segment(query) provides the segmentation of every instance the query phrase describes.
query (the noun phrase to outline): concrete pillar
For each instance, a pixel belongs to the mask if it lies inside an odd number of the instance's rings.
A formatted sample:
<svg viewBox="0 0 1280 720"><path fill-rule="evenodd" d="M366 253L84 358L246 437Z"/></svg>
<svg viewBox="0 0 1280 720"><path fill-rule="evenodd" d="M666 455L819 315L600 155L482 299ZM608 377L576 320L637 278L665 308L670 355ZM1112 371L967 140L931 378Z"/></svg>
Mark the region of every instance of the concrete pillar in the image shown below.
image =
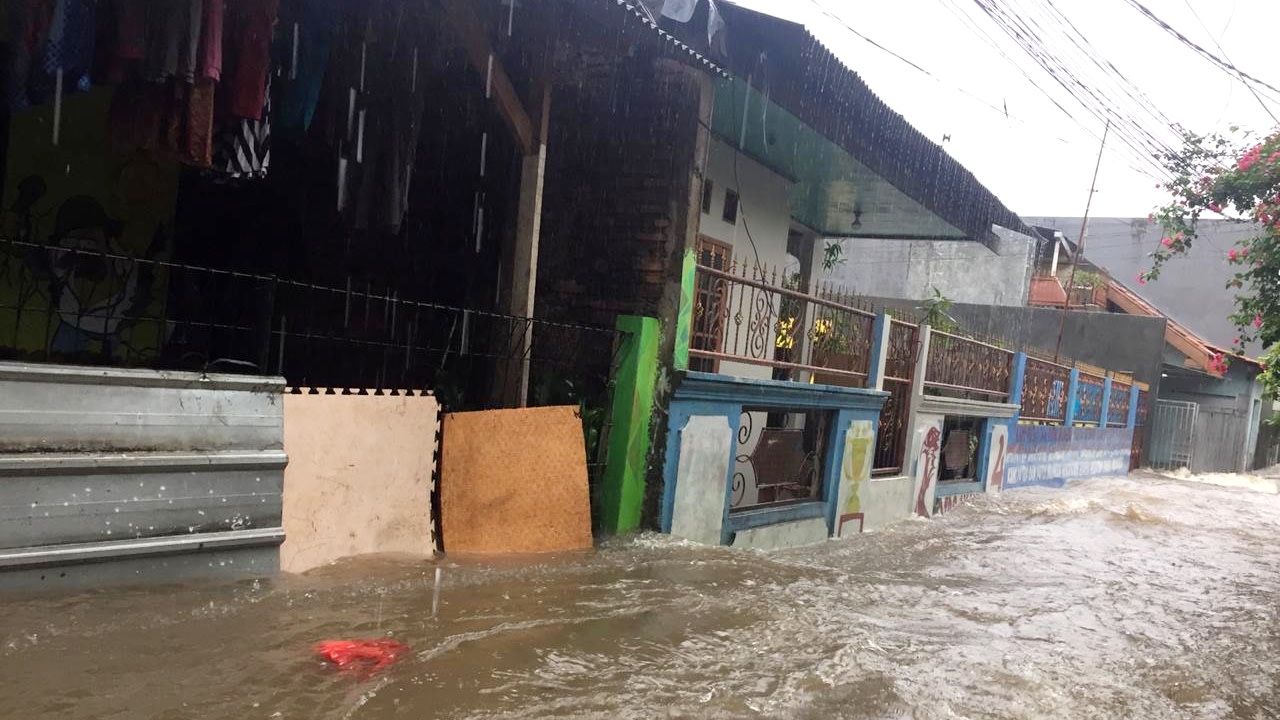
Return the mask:
<svg viewBox="0 0 1280 720"><path fill-rule="evenodd" d="M1025 352L1017 352L1014 358L1010 386L1009 403L1017 405L1019 409L1012 420L1013 425L1017 423L1020 415L1023 395L1027 362L1027 356Z"/></svg>
<svg viewBox="0 0 1280 720"><path fill-rule="evenodd" d="M547 135L551 99L550 86L544 85L539 104L536 145L531 152L523 156L515 239L512 255L511 288L509 314L516 317L533 318L534 309L547 150ZM511 384L515 397L508 399L513 404L522 408L527 403L532 345L532 324L528 323L518 342L519 358L514 369L519 381Z"/></svg>
<svg viewBox="0 0 1280 720"><path fill-rule="evenodd" d="M1112 380L1109 376L1104 379L1104 385L1100 412L1099 427L1106 428L1108 424L1110 411L1109 407L1112 393Z"/></svg>
<svg viewBox="0 0 1280 720"><path fill-rule="evenodd" d="M1071 370L1066 402L1064 426L1070 427L1074 425L1077 414L1078 389L1080 372L1078 368L1074 368Z"/></svg>
<svg viewBox="0 0 1280 720"><path fill-rule="evenodd" d="M892 317L886 312L881 312L875 319L873 327L871 351L867 389L884 390L884 380L889 350L891 323Z"/></svg>

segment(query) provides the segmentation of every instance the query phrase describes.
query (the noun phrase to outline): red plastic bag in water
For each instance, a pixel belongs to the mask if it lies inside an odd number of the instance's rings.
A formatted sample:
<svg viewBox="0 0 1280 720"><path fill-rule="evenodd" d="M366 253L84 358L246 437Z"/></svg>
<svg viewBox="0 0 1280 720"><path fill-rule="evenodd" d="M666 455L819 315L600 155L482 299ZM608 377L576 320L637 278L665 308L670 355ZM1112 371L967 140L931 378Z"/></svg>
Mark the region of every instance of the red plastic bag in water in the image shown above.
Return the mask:
<svg viewBox="0 0 1280 720"><path fill-rule="evenodd" d="M391 664L410 649L405 645L389 639L366 639L364 640L329 640L318 643L315 647L316 654L343 670L350 671L365 677L375 674Z"/></svg>

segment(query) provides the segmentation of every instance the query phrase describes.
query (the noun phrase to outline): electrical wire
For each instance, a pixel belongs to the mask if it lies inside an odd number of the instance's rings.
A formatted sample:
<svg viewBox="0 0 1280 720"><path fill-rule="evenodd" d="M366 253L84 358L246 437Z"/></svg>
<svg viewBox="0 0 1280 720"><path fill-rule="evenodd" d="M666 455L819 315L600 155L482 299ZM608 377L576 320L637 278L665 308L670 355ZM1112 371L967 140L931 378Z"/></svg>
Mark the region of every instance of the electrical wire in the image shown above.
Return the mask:
<svg viewBox="0 0 1280 720"><path fill-rule="evenodd" d="M1231 63L1230 58L1225 49L1221 44L1218 38L1214 37L1189 0L1183 0L1201 27L1210 37L1227 62ZM1238 72L1236 76L1277 125L1280 125L1280 121L1267 104L1263 101L1261 97L1251 84L1246 81L1242 73Z"/></svg>
<svg viewBox="0 0 1280 720"><path fill-rule="evenodd" d="M1218 57L1190 39L1184 34L1156 15L1148 8L1137 0L1124 0L1131 6L1153 23L1214 65L1241 79L1242 82L1251 83L1280 95L1280 89L1251 75L1244 72L1228 61Z"/></svg>

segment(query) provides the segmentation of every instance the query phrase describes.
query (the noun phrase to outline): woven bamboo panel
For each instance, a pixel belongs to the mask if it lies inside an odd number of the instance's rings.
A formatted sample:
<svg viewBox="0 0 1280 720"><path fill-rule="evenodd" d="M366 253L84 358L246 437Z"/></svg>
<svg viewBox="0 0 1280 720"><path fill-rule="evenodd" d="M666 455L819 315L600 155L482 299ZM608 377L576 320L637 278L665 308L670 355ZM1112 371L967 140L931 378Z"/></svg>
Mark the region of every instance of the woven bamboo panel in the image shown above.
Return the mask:
<svg viewBox="0 0 1280 720"><path fill-rule="evenodd" d="M592 544L586 458L582 426L575 407L544 408L488 411L450 414L444 418L440 481L441 537L446 553L536 553L589 548Z"/></svg>

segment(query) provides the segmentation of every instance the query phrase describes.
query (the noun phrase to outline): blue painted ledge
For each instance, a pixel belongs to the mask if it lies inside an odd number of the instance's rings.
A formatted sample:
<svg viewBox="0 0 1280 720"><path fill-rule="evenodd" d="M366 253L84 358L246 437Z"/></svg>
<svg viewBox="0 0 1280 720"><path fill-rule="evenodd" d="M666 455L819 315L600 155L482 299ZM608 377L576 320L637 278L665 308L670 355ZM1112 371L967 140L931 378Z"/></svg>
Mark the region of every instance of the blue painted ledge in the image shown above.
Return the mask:
<svg viewBox="0 0 1280 720"><path fill-rule="evenodd" d="M937 484L935 492L935 497L941 498L956 495L979 493L984 492L983 483L979 481L967 482L956 482L942 481Z"/></svg>
<svg viewBox="0 0 1280 720"><path fill-rule="evenodd" d="M884 391L784 381L740 378L726 375L688 372L674 394L676 399L738 404L743 406L786 407L821 409L848 409L880 412L890 394Z"/></svg>
<svg viewBox="0 0 1280 720"><path fill-rule="evenodd" d="M815 501L780 507L768 507L750 511L736 512L731 511L729 515L729 526L731 531L735 533L754 528L769 526L784 523L816 518L822 518L826 515L827 503L820 501Z"/></svg>

